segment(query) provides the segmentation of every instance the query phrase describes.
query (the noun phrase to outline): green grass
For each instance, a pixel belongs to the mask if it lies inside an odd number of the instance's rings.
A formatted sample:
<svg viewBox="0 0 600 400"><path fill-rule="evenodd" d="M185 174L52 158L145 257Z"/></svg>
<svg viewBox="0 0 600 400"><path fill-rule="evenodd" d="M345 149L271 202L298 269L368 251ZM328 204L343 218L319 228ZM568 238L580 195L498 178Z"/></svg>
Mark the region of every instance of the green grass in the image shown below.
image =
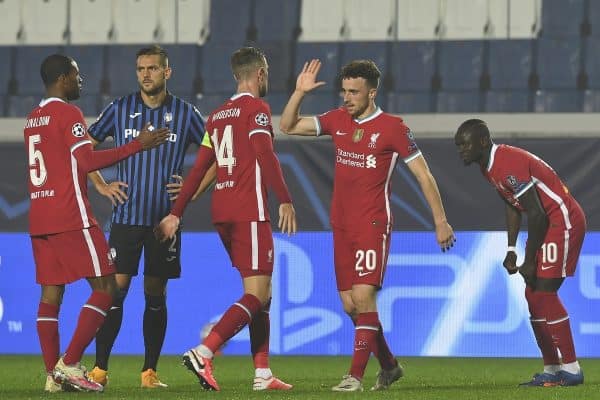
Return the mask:
<svg viewBox="0 0 600 400"><path fill-rule="evenodd" d="M104 394L80 393L68 393L48 394L43 393L44 377L41 356L0 355L0 399L80 399L101 396L102 400L115 399L269 399L400 399L405 400L420 399L458 399L462 400L477 399L527 400L532 399L600 399L600 359L581 360L586 376L586 383L580 387L534 388L518 388L517 384L529 378L540 366L540 361L532 359L452 358L402 358L406 376L385 392L369 392L378 368L376 360L371 359L363 381L365 393L331 393L330 387L338 383L348 367L350 359L346 357L272 357L271 366L278 376L295 385L291 392L252 392L251 387L253 372L250 357L238 357L228 356L218 357L215 362L215 375L222 389L219 393L203 391L194 376L180 365L180 357L162 356L159 366L160 379L169 384L167 389L148 390L139 388L140 370L143 358L136 356L116 356L111 358L110 380ZM89 366L93 361L87 356L83 362Z"/></svg>

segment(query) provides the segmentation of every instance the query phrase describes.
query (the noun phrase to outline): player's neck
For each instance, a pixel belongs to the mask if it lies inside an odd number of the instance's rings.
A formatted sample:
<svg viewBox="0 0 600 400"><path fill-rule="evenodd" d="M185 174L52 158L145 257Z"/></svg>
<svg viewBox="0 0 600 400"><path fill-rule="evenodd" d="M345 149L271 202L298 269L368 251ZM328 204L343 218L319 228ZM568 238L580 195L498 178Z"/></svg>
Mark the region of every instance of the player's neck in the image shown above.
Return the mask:
<svg viewBox="0 0 600 400"><path fill-rule="evenodd" d="M161 106L164 102L167 94L165 90L155 95L149 95L141 91L141 97L145 105L149 107L150 108L155 108Z"/></svg>
<svg viewBox="0 0 600 400"><path fill-rule="evenodd" d="M369 102L369 104L367 108L359 115L355 116L354 119L361 120L370 116L376 112L377 108L374 102Z"/></svg>
<svg viewBox="0 0 600 400"><path fill-rule="evenodd" d="M68 102L66 95L60 91L56 90L55 90L52 88L48 88L48 89L46 92L45 97L46 99L51 98L58 98L66 102Z"/></svg>
<svg viewBox="0 0 600 400"><path fill-rule="evenodd" d="M488 146L490 147L488 148L484 151L480 160L480 164L482 168L487 169L491 155L492 146Z"/></svg>
<svg viewBox="0 0 600 400"><path fill-rule="evenodd" d="M254 84L252 83L254 82L244 81L240 81L238 84L237 90L237 94L246 93L251 93L253 97L258 98L260 97L259 92L258 85Z"/></svg>

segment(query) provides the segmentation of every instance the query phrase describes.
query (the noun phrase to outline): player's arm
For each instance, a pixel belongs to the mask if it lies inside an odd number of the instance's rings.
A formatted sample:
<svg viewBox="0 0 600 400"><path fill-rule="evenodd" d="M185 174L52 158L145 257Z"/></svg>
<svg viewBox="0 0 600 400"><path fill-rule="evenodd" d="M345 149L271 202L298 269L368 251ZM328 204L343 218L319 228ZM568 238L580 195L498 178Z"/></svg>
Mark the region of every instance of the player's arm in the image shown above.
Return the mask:
<svg viewBox="0 0 600 400"><path fill-rule="evenodd" d="M216 163L213 163L204 176L196 191L192 196L191 201L194 201L210 187L214 182L216 178ZM169 199L172 201L176 200L178 197L184 182L184 178L179 175L172 175L172 178L176 181L166 184L167 193L169 193Z"/></svg>
<svg viewBox="0 0 600 400"><path fill-rule="evenodd" d="M215 161L213 163L206 173L203 179L198 188L192 197L192 201L196 200L199 196L206 192L216 181L216 177L217 165Z"/></svg>
<svg viewBox="0 0 600 400"><path fill-rule="evenodd" d="M173 238L179 226L181 217L183 214L187 205L190 201L208 170L215 163L215 154L212 148L202 145L199 150L194 165L185 180L177 198L171 210L170 214L164 217L155 231L156 236L161 242Z"/></svg>
<svg viewBox="0 0 600 400"><path fill-rule="evenodd" d="M504 199L504 197L500 196L503 200L505 204L505 213L508 241L508 245L506 254L503 265L509 274L513 274L517 272L518 268L516 264L517 256L515 247L517 238L520 230L521 218L521 211Z"/></svg>
<svg viewBox="0 0 600 400"><path fill-rule="evenodd" d="M533 185L517 197L527 214L528 228L528 234L525 257L523 263L519 269L520 274L523 276L527 284L533 286L536 278L536 255L542 244L546 235L549 224L548 217L540 201L535 185Z"/></svg>
<svg viewBox="0 0 600 400"><path fill-rule="evenodd" d="M435 226L436 236L437 241L443 251L449 250L453 245L455 241L454 233L452 228L448 223L437 184L431 172L425 159L422 155L419 155L407 163L409 168L417 180L426 199L431 210Z"/></svg>
<svg viewBox="0 0 600 400"><path fill-rule="evenodd" d="M317 135L317 125L313 117L300 117L299 112L302 101L306 93L325 84L323 81L316 82L316 78L321 66L321 61L314 59L305 63L303 69L298 76L295 90L291 96L282 113L280 121L280 129L284 134L296 135L313 136Z"/></svg>
<svg viewBox="0 0 600 400"><path fill-rule="evenodd" d="M108 198L114 207L118 201L122 205L128 198L123 189L129 186L125 182L117 181L107 183L99 170L88 173L88 177L96 189L98 193ZM95 149L100 142L90 135L90 139L93 147Z"/></svg>
<svg viewBox="0 0 600 400"><path fill-rule="evenodd" d="M292 204L292 200L283 176L280 164L275 154L271 137L268 132L259 131L251 135L250 142L253 148L264 179L267 186L273 189L280 203L279 212L279 219L278 226L282 232L289 234L295 233L297 229L297 225L294 207Z"/></svg>
<svg viewBox="0 0 600 400"><path fill-rule="evenodd" d="M97 151L93 149L92 143L89 138L75 143L71 146L71 153L75 158L78 164L79 168L88 173L114 164L140 151L153 148L165 142L170 134L169 128L162 128L151 132L144 128L140 133L140 135L129 143L112 149Z"/></svg>

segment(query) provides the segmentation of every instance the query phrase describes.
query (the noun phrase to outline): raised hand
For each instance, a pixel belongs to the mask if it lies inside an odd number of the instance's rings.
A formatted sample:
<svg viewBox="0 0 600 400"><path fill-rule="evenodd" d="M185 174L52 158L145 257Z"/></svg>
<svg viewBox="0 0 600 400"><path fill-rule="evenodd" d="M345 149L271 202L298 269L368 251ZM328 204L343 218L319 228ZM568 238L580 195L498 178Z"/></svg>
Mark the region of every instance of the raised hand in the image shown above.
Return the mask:
<svg viewBox="0 0 600 400"><path fill-rule="evenodd" d="M135 139L141 142L143 150L151 149L158 146L166 141L171 133L169 128L165 127L156 129L150 124L152 123L147 123L139 134Z"/></svg>
<svg viewBox="0 0 600 400"><path fill-rule="evenodd" d="M321 67L321 63L319 59L314 59L309 62L305 62L302 70L297 78L296 86L296 90L304 92L309 92L318 87L325 85L325 81L316 81L317 75Z"/></svg>

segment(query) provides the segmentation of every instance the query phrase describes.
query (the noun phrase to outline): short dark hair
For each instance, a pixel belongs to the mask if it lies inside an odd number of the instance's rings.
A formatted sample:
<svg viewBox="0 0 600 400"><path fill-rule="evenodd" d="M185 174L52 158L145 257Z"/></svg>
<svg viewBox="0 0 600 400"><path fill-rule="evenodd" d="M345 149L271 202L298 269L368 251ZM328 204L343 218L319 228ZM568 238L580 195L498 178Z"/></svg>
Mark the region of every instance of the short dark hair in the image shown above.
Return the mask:
<svg viewBox="0 0 600 400"><path fill-rule="evenodd" d="M469 119L462 123L459 127L456 134L458 135L463 133L470 132L480 138L490 138L490 134L489 129L487 125L484 120L478 119Z"/></svg>
<svg viewBox="0 0 600 400"><path fill-rule="evenodd" d="M40 68L40 75L45 86L48 87L56 82L60 76L69 74L73 69L73 59L67 56L60 54L52 54L44 59Z"/></svg>
<svg viewBox="0 0 600 400"><path fill-rule="evenodd" d="M260 49L256 47L242 47L234 52L231 57L230 62L232 71L236 79L242 79L247 76L247 74L260 68L265 66L266 57L264 52Z"/></svg>
<svg viewBox="0 0 600 400"><path fill-rule="evenodd" d="M142 48L137 51L136 56L136 60L141 56L156 55L160 56L160 64L163 68L168 66L168 55L167 51L158 45L153 45L151 46Z"/></svg>
<svg viewBox="0 0 600 400"><path fill-rule="evenodd" d="M340 76L340 81L349 78L364 78L369 86L372 88L378 88L381 75L381 73L376 64L371 60L354 60L344 66L341 71Z"/></svg>

